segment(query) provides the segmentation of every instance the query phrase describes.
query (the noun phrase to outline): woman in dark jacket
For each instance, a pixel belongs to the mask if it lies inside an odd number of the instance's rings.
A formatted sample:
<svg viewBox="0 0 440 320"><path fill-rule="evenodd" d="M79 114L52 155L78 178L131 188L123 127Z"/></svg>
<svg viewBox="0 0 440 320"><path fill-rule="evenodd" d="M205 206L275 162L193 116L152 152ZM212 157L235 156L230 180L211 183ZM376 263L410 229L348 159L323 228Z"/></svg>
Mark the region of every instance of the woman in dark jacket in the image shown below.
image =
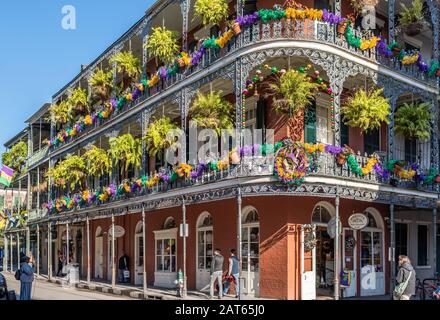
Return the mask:
<svg viewBox="0 0 440 320"><path fill-rule="evenodd" d="M396 279L397 284L405 283L409 277L408 284L400 297L393 296L395 300L410 300L412 295L415 295L415 291L416 273L408 257L401 254L398 258L399 270Z"/></svg>
<svg viewBox="0 0 440 320"><path fill-rule="evenodd" d="M23 263L21 264L20 271L21 271L20 280L21 287L20 288L20 300L31 300L32 283L34 279L34 274L33 261L27 256L23 258Z"/></svg>

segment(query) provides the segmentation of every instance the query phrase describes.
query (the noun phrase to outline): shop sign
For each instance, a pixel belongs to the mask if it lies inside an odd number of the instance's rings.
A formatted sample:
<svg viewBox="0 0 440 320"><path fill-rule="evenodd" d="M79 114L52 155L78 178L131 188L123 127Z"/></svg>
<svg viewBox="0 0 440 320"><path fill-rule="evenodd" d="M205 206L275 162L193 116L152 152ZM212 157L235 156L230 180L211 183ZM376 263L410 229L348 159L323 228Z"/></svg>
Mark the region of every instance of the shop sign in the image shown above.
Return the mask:
<svg viewBox="0 0 440 320"><path fill-rule="evenodd" d="M116 225L114 226L115 234L115 238L118 238L124 236L125 232L125 229L121 226ZM112 234L112 227L110 227L109 231L109 235L111 238Z"/></svg>
<svg viewBox="0 0 440 320"><path fill-rule="evenodd" d="M351 228L355 230L360 230L364 228L368 225L369 221L368 217L365 215L361 213L355 213L350 216L348 220L348 223Z"/></svg>
<svg viewBox="0 0 440 320"><path fill-rule="evenodd" d="M335 238L336 234L336 217L332 217L334 218L331 218L329 222L328 221L327 232L331 239ZM343 234L342 233L342 224L340 220L338 221L339 231L339 235Z"/></svg>

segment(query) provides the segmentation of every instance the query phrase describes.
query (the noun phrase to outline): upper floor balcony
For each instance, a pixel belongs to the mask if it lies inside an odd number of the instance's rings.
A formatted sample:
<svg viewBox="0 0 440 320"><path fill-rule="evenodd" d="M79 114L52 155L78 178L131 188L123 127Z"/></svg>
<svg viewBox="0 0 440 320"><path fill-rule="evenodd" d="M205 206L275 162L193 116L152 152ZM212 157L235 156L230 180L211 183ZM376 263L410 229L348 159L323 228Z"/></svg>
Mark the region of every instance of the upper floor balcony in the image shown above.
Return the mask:
<svg viewBox="0 0 440 320"><path fill-rule="evenodd" d="M436 198L440 176L435 172L425 172L417 168L415 164L410 165L397 162L387 163L385 158L378 154L369 156L341 154L341 149L322 144L310 145L305 144L297 149L290 149L288 143L277 147L277 153L265 153L261 150L268 150L272 147L245 147L238 150L235 156L230 154L230 164L221 159L192 166L185 164L174 167L168 167L146 176L116 181L108 185L65 194L60 188L53 194L55 199L42 205L50 215L71 212L81 212L104 209L114 206L125 206L139 201L141 202L205 191L214 192L236 184L253 188L264 184L267 189L288 192L304 186L305 190L312 187L319 193L335 186L357 190L352 196L358 200L373 201L381 201L381 193L401 195L412 195L416 197ZM362 191L370 192L364 198ZM263 154L256 155L255 151Z"/></svg>
<svg viewBox="0 0 440 320"><path fill-rule="evenodd" d="M278 19L262 19L258 14L249 14L244 17L239 31L226 27L224 32L220 32L217 40L221 39L225 41L224 46L213 45L213 38L203 41L199 41L197 45L188 50L188 55L191 62L185 63L177 59L174 65L160 68L151 73L141 81L132 86L131 90L109 101L107 106L96 105L90 116L66 126L58 132L53 132L51 142L51 151L61 148L66 144L92 132L117 118L129 110L141 105L146 106L154 99L176 93L177 88L181 85L188 84L200 74L213 71L226 63L231 63L245 54L253 50L275 50L285 47L294 49L299 48L311 48L337 55L383 74L388 77L394 77L405 81L410 84L418 84L419 88L428 88L438 93L438 78L425 70L430 68L430 61L414 60L415 51L406 53L407 59L402 58L402 49L399 56L386 41L382 42L374 36L372 31L366 31L359 28L353 29L349 35L341 33L339 24L334 23L338 16L332 15L330 19L328 11L325 16L316 19L292 18L282 17ZM359 41L365 45L354 45ZM136 44L130 44L131 49ZM143 65L149 64L145 60ZM411 59L415 61L408 63Z"/></svg>

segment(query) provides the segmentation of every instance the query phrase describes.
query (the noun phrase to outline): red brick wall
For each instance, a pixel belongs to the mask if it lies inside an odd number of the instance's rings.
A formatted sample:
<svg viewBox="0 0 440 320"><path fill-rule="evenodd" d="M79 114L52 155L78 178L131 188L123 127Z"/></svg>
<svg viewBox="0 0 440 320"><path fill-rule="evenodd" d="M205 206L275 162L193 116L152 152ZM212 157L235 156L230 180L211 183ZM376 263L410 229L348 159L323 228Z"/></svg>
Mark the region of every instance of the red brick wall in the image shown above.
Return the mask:
<svg viewBox="0 0 440 320"><path fill-rule="evenodd" d="M314 197L278 196L280 197L247 197L243 199L243 208L250 205L257 209L260 219L260 296L265 298L288 299L300 299L300 233L298 225L311 223L312 210L318 202L325 199ZM187 268L188 290L196 289L196 278L197 266L196 262L197 220L202 213L206 211L211 214L213 221L213 232L214 248L220 248L226 259L231 248L237 248L237 236L236 225L237 203L234 199L187 206L187 222L189 226L189 236L187 240ZM155 255L154 230L161 230L167 217L173 216L178 226L182 221L182 212L180 206L146 213L146 242L147 284L154 285ZM140 214L134 214L123 217L116 217L116 224L125 227L126 235L118 239L118 250L117 259L121 254L123 245L130 258L130 272L134 275L134 235L136 224L141 219ZM388 207L384 205L350 200L341 199L340 208L341 223L346 227L348 217L354 212L362 212L369 207L374 207L384 216L388 216ZM108 232L111 224L110 218L91 221L92 257L94 253L94 240L97 226L101 226L104 232ZM182 268L183 250L182 240L178 235L177 240L177 269ZM108 247L108 234L104 234L104 275L107 275ZM388 250L389 236L386 228L384 251ZM389 267L385 262L386 276L386 287L388 291ZM91 270L94 274L94 258L92 258ZM334 198L327 201L334 205ZM360 255L360 250L358 245L358 262ZM227 268L227 258L223 269Z"/></svg>

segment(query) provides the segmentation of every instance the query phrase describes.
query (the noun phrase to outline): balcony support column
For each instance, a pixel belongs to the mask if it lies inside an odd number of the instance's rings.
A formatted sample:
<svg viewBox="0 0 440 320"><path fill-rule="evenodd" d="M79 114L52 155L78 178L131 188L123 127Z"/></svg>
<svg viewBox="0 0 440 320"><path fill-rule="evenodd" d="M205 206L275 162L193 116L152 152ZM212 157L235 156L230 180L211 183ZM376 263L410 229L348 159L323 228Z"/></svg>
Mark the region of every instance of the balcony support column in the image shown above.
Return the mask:
<svg viewBox="0 0 440 320"><path fill-rule="evenodd" d="M36 201L37 209L37 216L40 217L40 170L38 165L37 170L37 197Z"/></svg>
<svg viewBox="0 0 440 320"><path fill-rule="evenodd" d="M141 124L142 138L146 135L151 115L151 113L144 110L141 115ZM147 174L147 157L146 142L143 138L142 141L142 147L141 145L142 151L142 161L141 174L142 176Z"/></svg>
<svg viewBox="0 0 440 320"><path fill-rule="evenodd" d="M3 236L4 240L4 254L2 263L3 265L3 270L7 271L8 265L7 266L8 258L9 254L8 253L9 246L8 239L6 234L5 232Z"/></svg>
<svg viewBox="0 0 440 320"><path fill-rule="evenodd" d="M143 257L143 288L144 298L147 294L147 281L146 262L146 236L146 225L145 210L145 206L146 205L142 204L142 228L143 248L143 253L142 251Z"/></svg>
<svg viewBox="0 0 440 320"><path fill-rule="evenodd" d="M146 46L148 41L148 36L150 32L151 28L151 16L147 16L145 23L145 26L139 34L142 40L142 68L142 73L144 78L148 77L147 76L147 72L148 54L148 50Z"/></svg>
<svg viewBox="0 0 440 320"><path fill-rule="evenodd" d="M27 227L26 228L26 254L27 256L30 252L30 230L29 226Z"/></svg>
<svg viewBox="0 0 440 320"><path fill-rule="evenodd" d="M438 271L437 268L437 223L438 225L437 218L437 207L434 207L433 210L433 251L432 255L433 271L434 275L436 275Z"/></svg>
<svg viewBox="0 0 440 320"><path fill-rule="evenodd" d="M238 266L239 270L239 275L238 279L239 285L239 300L242 300L243 285L242 276L242 260L243 262L242 253L242 196L241 189L242 188L238 187L237 194L237 246L237 251L239 262L240 262Z"/></svg>
<svg viewBox="0 0 440 320"><path fill-rule="evenodd" d="M29 171L27 177L27 198L26 209L28 212L29 213L31 211L32 207L32 196L31 179L31 172L33 171Z"/></svg>
<svg viewBox="0 0 440 320"><path fill-rule="evenodd" d="M187 296L187 275L186 271L187 259L187 244L186 237L187 239L186 228L186 209L185 198L183 198L182 203L182 222L183 252L183 284L182 297L184 300Z"/></svg>
<svg viewBox="0 0 440 320"><path fill-rule="evenodd" d="M431 135L431 152L430 165L431 169L439 170L439 136L438 138L439 132L438 124L439 118L439 107L438 103L437 96L433 95L432 98L432 103L430 112L432 116L431 119L431 126L432 130ZM438 188L438 186L435 187Z"/></svg>
<svg viewBox="0 0 440 320"><path fill-rule="evenodd" d="M189 16L190 4L191 0L181 0L180 3L181 10L183 23L182 30L182 48L183 52L187 52L188 50L188 30Z"/></svg>
<svg viewBox="0 0 440 320"><path fill-rule="evenodd" d="M111 251L111 255L112 273L111 277L112 289L114 290L116 286L116 273L115 266L116 268L115 261L115 221L114 212L112 212L111 221L111 232L112 230L111 239L112 246Z"/></svg>
<svg viewBox="0 0 440 320"><path fill-rule="evenodd" d="M11 232L10 237L10 269L12 273L14 271L13 266L13 235Z"/></svg>
<svg viewBox="0 0 440 320"><path fill-rule="evenodd" d="M70 243L69 236L70 238L69 229L69 222L67 222L66 227L66 265L69 265L70 261ZM62 240L62 235L61 237L61 242Z"/></svg>
<svg viewBox="0 0 440 320"><path fill-rule="evenodd" d="M236 105L236 122L235 126L236 130L236 147L238 148L242 147L242 132L244 124L243 123L243 109L245 108L242 93L245 88L246 84L245 85L246 80L250 73L244 71L243 62L240 58L236 61L235 78L234 87L235 91ZM250 68L246 68L247 71Z"/></svg>
<svg viewBox="0 0 440 320"><path fill-rule="evenodd" d="M439 24L438 22L440 17L439 16L439 4L434 0L427 0L427 4L430 10L432 23L433 27L433 59L434 61L438 61L440 57L439 46L440 39L439 38Z"/></svg>
<svg viewBox="0 0 440 320"><path fill-rule="evenodd" d="M187 149L188 149L186 137L188 126L188 116L190 103L194 92L190 92L189 88L183 88L180 93L180 97L175 101L179 104L181 112L181 127L182 133L180 141L181 145L181 149L180 162L185 164L187 161Z"/></svg>
<svg viewBox="0 0 440 320"><path fill-rule="evenodd" d="M52 261L51 257L52 255L51 251L52 235L52 224L50 221L48 224L47 243L48 247L47 250L47 254L48 264L47 262L48 268L48 279L50 280L52 276Z"/></svg>
<svg viewBox="0 0 440 320"><path fill-rule="evenodd" d="M335 14L341 15L342 11L341 6L341 0L335 0Z"/></svg>
<svg viewBox="0 0 440 320"><path fill-rule="evenodd" d="M390 225L391 229L390 234L390 246L389 250L390 270L390 292L394 292L395 280L395 273L396 269L395 262L395 221L394 206L393 199L391 199L390 208Z"/></svg>
<svg viewBox="0 0 440 320"><path fill-rule="evenodd" d="M36 269L36 273L38 277L40 274L40 233L39 224L37 224L36 229L37 237L36 260L36 265L37 263Z"/></svg>
<svg viewBox="0 0 440 320"><path fill-rule="evenodd" d="M388 20L389 18L388 25L388 35L389 35L388 39L390 44L395 40L395 0L388 0Z"/></svg>
<svg viewBox="0 0 440 320"><path fill-rule="evenodd" d="M242 0L237 0L236 11L237 18L238 16L243 16L244 6L244 1Z"/></svg>
<svg viewBox="0 0 440 320"><path fill-rule="evenodd" d="M87 240L87 284L90 284L91 278L91 266L90 247L90 224L89 217L87 214L86 221L86 228L87 236L86 234Z"/></svg>

